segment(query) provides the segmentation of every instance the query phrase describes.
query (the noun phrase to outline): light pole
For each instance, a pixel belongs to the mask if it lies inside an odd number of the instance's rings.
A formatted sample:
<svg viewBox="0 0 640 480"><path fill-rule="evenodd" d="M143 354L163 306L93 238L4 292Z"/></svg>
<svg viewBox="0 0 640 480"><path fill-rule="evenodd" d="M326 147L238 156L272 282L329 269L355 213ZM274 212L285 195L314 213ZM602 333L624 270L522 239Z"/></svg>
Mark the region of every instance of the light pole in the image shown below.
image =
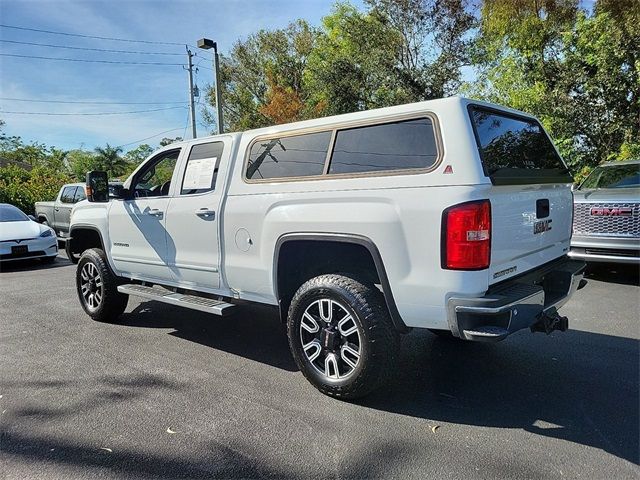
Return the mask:
<svg viewBox="0 0 640 480"><path fill-rule="evenodd" d="M223 133L222 97L220 85L219 66L219 59L217 49L217 43L207 38L202 38L197 41L197 47L207 50L213 48L214 52L214 59L213 59L215 75L215 82L217 114L218 134Z"/></svg>

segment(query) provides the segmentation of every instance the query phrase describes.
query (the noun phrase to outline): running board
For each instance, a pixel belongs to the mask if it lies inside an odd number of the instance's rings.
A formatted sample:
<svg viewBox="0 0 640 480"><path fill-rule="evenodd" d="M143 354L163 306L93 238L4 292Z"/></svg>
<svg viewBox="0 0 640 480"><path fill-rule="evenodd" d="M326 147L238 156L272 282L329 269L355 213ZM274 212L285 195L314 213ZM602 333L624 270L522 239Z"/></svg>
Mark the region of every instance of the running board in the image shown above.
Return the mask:
<svg viewBox="0 0 640 480"><path fill-rule="evenodd" d="M118 292L125 294L142 297L148 299L213 314L221 316L226 316L233 312L237 305L218 300L193 295L189 295L173 292L160 287L152 287L135 284L125 284L117 287Z"/></svg>

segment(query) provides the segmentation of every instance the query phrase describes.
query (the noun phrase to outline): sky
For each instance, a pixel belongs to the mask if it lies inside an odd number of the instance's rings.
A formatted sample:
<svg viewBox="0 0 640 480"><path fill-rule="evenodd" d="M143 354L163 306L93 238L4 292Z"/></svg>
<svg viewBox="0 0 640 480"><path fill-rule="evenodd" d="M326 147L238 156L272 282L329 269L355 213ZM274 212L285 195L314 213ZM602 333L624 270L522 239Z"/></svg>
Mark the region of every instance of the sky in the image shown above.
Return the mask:
<svg viewBox="0 0 640 480"><path fill-rule="evenodd" d="M261 29L281 28L301 17L313 25L319 25L322 17L330 13L336 0L0 0L0 118L6 122L4 134L20 136L26 142L34 141L67 150L78 148L92 149L107 144L122 146L125 152L144 142L154 146L164 137L191 138L188 104L188 73L183 67L187 62L185 44L191 45L196 66L195 81L201 92L214 81L211 52L194 47L199 38L206 37L216 41L220 52L227 53L235 42ZM202 124L203 96L196 110L198 136L210 133L210 129ZM82 62L83 60L175 64L163 65ZM81 60L73 61L19 57L23 55ZM137 42L89 38L82 35L133 40ZM82 49L102 49L144 53L107 52ZM594 0L581 0L582 7L592 7ZM33 31L24 28L65 33L65 35ZM364 0L351 0L352 5L362 6ZM106 114L116 112L140 112L123 114Z"/></svg>
<svg viewBox="0 0 640 480"><path fill-rule="evenodd" d="M334 2L329 0L126 0L0 0L0 118L6 122L4 134L21 136L25 142L35 141L63 149L90 148L106 144L119 145L126 151L144 142L154 146L164 137L191 137L188 104L188 73L183 67L188 62L184 44L191 44L197 70L194 80L202 92L213 82L212 54L194 46L199 38L206 37L216 41L220 52L226 54L235 42L261 29L282 28L295 19L303 18L316 26L331 10ZM79 62L17 57L12 55L22 55L116 62L170 63L178 65L152 65ZM113 41L9 28L18 27L82 35L171 43L166 44ZM12 42L23 42L71 47L146 52L139 54L60 48ZM201 105L196 110L198 137L208 134L210 129L202 125ZM103 115L108 112L141 112L131 114ZM45 113L68 114L73 115L42 115Z"/></svg>

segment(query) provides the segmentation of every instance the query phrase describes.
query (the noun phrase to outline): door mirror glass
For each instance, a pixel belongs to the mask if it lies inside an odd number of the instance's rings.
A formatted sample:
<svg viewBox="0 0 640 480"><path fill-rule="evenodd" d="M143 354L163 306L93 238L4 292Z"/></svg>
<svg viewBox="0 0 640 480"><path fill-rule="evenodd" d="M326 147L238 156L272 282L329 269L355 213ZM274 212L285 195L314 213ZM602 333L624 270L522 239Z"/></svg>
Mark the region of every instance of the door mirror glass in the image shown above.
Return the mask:
<svg viewBox="0 0 640 480"><path fill-rule="evenodd" d="M112 183L108 186L109 192L109 198L116 198L116 199L125 197L128 190L124 188L123 184L117 183L118 184Z"/></svg>
<svg viewBox="0 0 640 480"><path fill-rule="evenodd" d="M87 200L90 202L108 202L109 197L108 182L108 177L106 172L102 171L89 171L86 176L86 188Z"/></svg>

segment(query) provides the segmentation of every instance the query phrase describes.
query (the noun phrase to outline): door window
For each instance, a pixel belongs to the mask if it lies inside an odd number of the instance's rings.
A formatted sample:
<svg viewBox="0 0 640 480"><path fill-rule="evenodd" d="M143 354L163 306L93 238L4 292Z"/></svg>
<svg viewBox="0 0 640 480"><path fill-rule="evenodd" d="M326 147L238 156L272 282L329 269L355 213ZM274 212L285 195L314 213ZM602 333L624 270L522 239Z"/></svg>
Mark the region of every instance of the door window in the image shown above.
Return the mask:
<svg viewBox="0 0 640 480"><path fill-rule="evenodd" d="M188 195L213 191L215 187L220 159L222 155L224 146L223 142L210 142L212 143L198 144L193 146L190 151L186 166L181 188L181 195Z"/></svg>
<svg viewBox="0 0 640 480"><path fill-rule="evenodd" d="M72 203L76 203L82 200L86 199L86 196L84 187L80 186L79 185L76 189L74 197L74 202Z"/></svg>
<svg viewBox="0 0 640 480"><path fill-rule="evenodd" d="M61 203L67 203L71 204L74 203L74 199L75 191L77 187L75 186L69 186L64 188L60 198Z"/></svg>
<svg viewBox="0 0 640 480"><path fill-rule="evenodd" d="M172 177L176 165L180 150L179 149L163 153L158 157L150 162L147 166L136 175L132 189L135 197L159 197L168 196Z"/></svg>

